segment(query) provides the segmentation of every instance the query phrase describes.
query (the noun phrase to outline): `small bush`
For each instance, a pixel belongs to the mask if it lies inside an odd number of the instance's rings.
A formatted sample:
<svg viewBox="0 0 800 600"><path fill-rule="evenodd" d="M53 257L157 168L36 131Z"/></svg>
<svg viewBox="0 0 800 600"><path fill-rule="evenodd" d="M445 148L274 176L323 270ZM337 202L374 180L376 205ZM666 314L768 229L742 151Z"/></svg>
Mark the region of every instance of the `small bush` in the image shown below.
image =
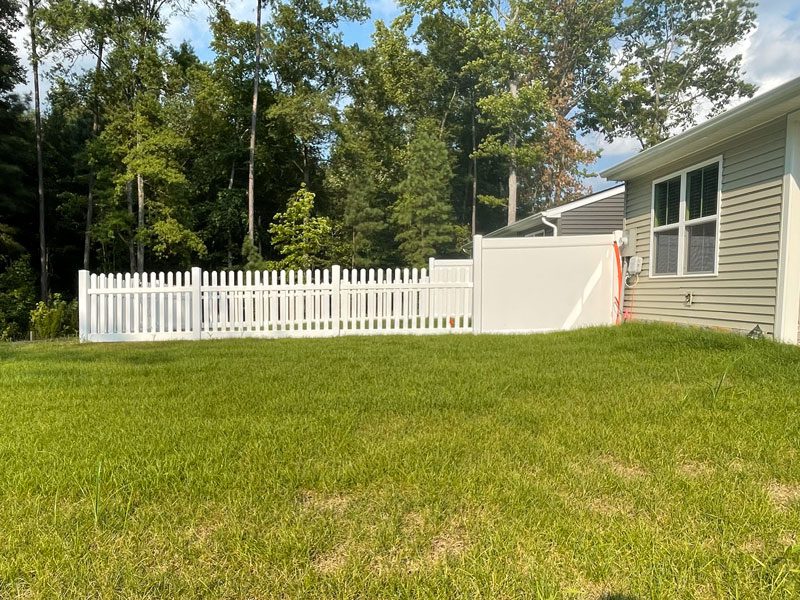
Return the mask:
<svg viewBox="0 0 800 600"><path fill-rule="evenodd" d="M74 335L77 331L78 309L76 301L68 302L63 299L60 294L54 294L49 303L41 301L37 303L36 308L30 312L30 326L34 339L49 339L71 335Z"/></svg>
<svg viewBox="0 0 800 600"><path fill-rule="evenodd" d="M25 255L12 261L3 270L0 260L0 340L8 340L23 337L27 331L31 309L35 303L35 290L34 285L35 275L30 265L29 257Z"/></svg>

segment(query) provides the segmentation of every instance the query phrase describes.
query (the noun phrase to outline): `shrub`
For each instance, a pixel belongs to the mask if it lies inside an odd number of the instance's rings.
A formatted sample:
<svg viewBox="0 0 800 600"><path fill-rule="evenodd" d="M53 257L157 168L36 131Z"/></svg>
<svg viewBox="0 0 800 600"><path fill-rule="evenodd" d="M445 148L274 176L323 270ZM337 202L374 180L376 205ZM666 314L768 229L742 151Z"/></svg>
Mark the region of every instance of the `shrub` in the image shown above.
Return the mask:
<svg viewBox="0 0 800 600"><path fill-rule="evenodd" d="M49 304L40 300L30 314L30 324L33 337L37 339L50 339L70 335L74 335L77 331L78 309L76 301L68 302L63 299L60 294L54 294Z"/></svg>
<svg viewBox="0 0 800 600"><path fill-rule="evenodd" d="M30 265L29 258L26 254L14 260L13 259L3 271L0 263L0 340L8 340L22 337L27 331L31 309L35 302L35 275Z"/></svg>

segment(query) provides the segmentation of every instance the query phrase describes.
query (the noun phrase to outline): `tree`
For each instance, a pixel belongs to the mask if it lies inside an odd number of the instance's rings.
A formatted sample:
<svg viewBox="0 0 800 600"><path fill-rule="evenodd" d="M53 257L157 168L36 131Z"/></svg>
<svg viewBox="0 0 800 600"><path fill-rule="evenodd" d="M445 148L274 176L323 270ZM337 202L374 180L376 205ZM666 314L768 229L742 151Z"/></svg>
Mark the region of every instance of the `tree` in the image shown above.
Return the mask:
<svg viewBox="0 0 800 600"><path fill-rule="evenodd" d="M527 174L526 186L534 208L538 209L569 201L586 192L581 179L586 175L585 166L596 160L596 154L583 147L576 134L576 120L592 108L586 102L589 94L605 77L611 55L611 40L615 33L614 18L620 4L619 0L546 0L530 4L536 16L531 21L534 27L529 34L539 40L539 55L536 64L538 75L544 86L552 119L546 124L543 137L541 161Z"/></svg>
<svg viewBox="0 0 800 600"><path fill-rule="evenodd" d="M300 188L289 200L284 212L276 214L269 229L273 245L282 256L277 266L283 269L308 269L325 266L325 258L332 241L332 225L328 218L313 215L315 194L309 191L303 182Z"/></svg>
<svg viewBox="0 0 800 600"><path fill-rule="evenodd" d="M301 161L297 166L307 187L311 187L314 162L321 146L330 139L331 131L338 115L337 105L342 99L343 81L353 67L355 49L344 44L339 28L342 21L362 21L370 15L363 0L283 0L274 4L272 20L268 27L270 32L269 47L269 62L274 88L279 92L268 114L274 119L286 122L297 139L301 150Z"/></svg>
<svg viewBox="0 0 800 600"><path fill-rule="evenodd" d="M446 146L436 135L434 123L427 121L419 124L407 147L403 162L406 176L396 187L398 198L392 209L393 217L398 229L396 240L407 265L424 266L430 257L454 251L459 230L455 223L450 198L450 186L452 171Z"/></svg>
<svg viewBox="0 0 800 600"><path fill-rule="evenodd" d="M29 46L34 92L34 116L36 148L37 182L39 247L40 259L40 296L42 300L47 301L49 297L47 249L46 232L46 216L45 211L44 178L43 139L42 132L39 75L40 56L39 52L40 18L38 13L40 6L36 0L28 0L27 11L27 19L29 31Z"/></svg>
<svg viewBox="0 0 800 600"><path fill-rule="evenodd" d="M262 0L256 0L255 52L253 83L252 108L251 116L248 170L248 236L252 246L255 240L254 207L255 197L254 178L256 143L256 132L259 85L261 54L261 4Z"/></svg>
<svg viewBox="0 0 800 600"><path fill-rule="evenodd" d="M469 35L485 49L484 55L473 61L468 67L478 74L485 93L477 102L484 119L496 130L485 137L479 148L478 155L503 157L508 165L507 189L508 225L516 221L518 197L519 171L533 168L541 159L541 145L546 121L550 118L546 89L539 76L538 57L542 41L530 32L536 25L535 20L538 13L530 9L536 4L531 2L493 0L488 2L485 9L472 15Z"/></svg>
<svg viewBox="0 0 800 600"><path fill-rule="evenodd" d="M693 125L699 117L710 117L724 110L732 99L751 97L757 88L742 79L741 54L730 56L730 50L755 27L755 2L748 0L634 0L624 8L618 31L621 44L619 74L608 83L601 86L590 95L589 102L594 108L583 120L584 127L601 129L609 139L621 136L635 137L643 147L649 147Z"/></svg>

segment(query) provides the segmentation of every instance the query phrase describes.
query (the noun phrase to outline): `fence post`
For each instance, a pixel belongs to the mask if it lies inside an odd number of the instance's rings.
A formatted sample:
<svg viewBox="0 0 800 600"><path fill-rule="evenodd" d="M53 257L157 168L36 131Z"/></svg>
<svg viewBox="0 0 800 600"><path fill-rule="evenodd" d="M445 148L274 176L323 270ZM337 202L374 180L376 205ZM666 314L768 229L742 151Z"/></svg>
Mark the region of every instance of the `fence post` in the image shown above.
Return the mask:
<svg viewBox="0 0 800 600"><path fill-rule="evenodd" d="M482 295L482 235L475 235L473 241L473 255L472 268L473 272L472 276L473 282L472 323L473 329L473 333L477 334L482 332L482 303L481 299Z"/></svg>
<svg viewBox="0 0 800 600"><path fill-rule="evenodd" d="M434 276L435 264L436 260L435 257L429 257L428 273L430 280L430 282L435 282Z"/></svg>
<svg viewBox="0 0 800 600"><path fill-rule="evenodd" d="M192 331L196 340L200 340L202 332L202 304L201 283L202 271L200 267L192 267L191 272L192 298L191 307L192 305Z"/></svg>
<svg viewBox="0 0 800 600"><path fill-rule="evenodd" d="M79 342L87 342L90 330L90 311L88 290L89 286L90 275L88 270L79 270L78 277L78 292L79 314Z"/></svg>
<svg viewBox="0 0 800 600"><path fill-rule="evenodd" d="M331 298L331 309L332 329L335 336L340 335L340 324L341 274L341 267L338 265L333 265L331 269L331 283L332 287Z"/></svg>

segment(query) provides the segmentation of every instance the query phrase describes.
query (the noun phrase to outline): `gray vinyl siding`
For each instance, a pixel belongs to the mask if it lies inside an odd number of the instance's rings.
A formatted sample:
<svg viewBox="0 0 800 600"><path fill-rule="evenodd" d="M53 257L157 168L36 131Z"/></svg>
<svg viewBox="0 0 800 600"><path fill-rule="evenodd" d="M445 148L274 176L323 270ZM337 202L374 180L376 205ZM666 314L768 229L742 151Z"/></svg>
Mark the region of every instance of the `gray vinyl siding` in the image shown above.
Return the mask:
<svg viewBox="0 0 800 600"><path fill-rule="evenodd" d="M635 228L636 253L643 257L643 270L637 284L626 292L626 309L635 319L678 322L684 324L748 331L758 324L770 336L774 329L783 177L787 118L781 118L755 130L726 141L679 162L654 169L650 174L626 182L626 229ZM649 278L650 259L652 184L653 180L721 155L723 156L718 275L713 276L670 278ZM694 297L692 306L684 305L684 296L689 291Z"/></svg>
<svg viewBox="0 0 800 600"><path fill-rule="evenodd" d="M489 237L521 237L532 236L542 231L545 237L553 236L553 229L539 222L531 224L528 228L513 232L500 232L499 234L495 234ZM558 221L553 219L554 224L558 225Z"/></svg>
<svg viewBox="0 0 800 600"><path fill-rule="evenodd" d="M559 228L559 235L588 235L612 233L616 230L622 229L624 217L624 193L620 193L605 199L562 213Z"/></svg>

